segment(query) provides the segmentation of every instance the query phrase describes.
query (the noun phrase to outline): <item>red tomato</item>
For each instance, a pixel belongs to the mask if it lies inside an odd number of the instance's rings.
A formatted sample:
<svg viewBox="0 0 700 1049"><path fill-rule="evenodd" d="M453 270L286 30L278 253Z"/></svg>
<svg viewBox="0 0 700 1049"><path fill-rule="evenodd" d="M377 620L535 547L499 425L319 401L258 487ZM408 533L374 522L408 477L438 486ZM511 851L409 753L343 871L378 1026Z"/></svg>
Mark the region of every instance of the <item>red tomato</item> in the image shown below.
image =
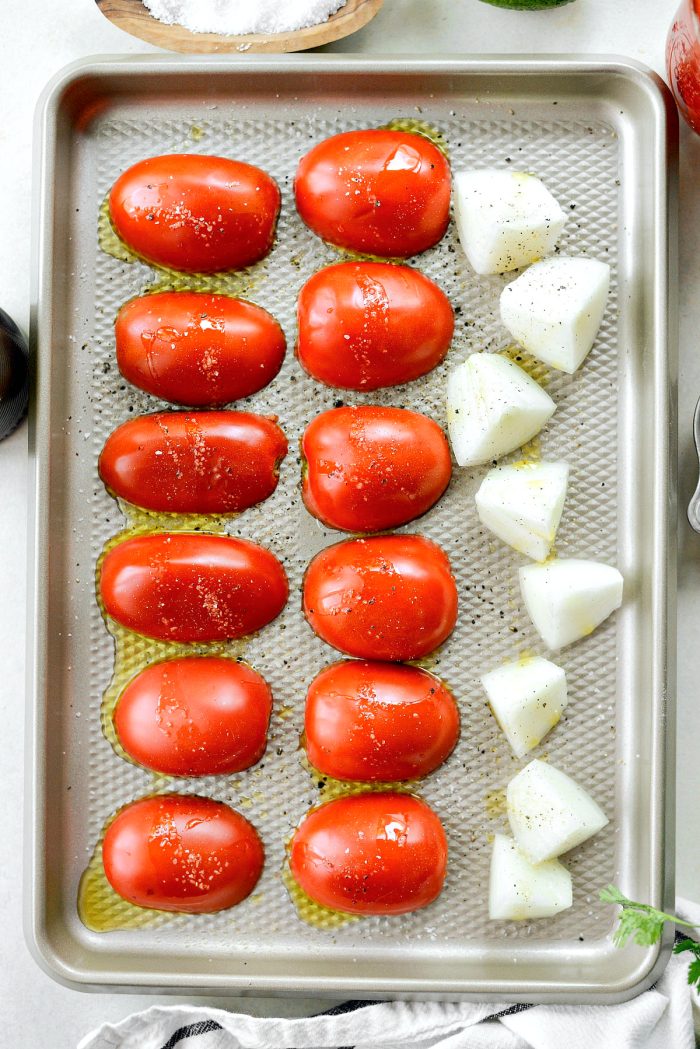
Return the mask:
<svg viewBox="0 0 700 1049"><path fill-rule="evenodd" d="M443 494L451 478L451 459L447 439L438 425L426 416L399 408L375 406L358 406L330 410L315 418L306 429L301 446L305 464L301 494L308 510L330 527L348 531L371 532L393 528L425 513Z"/></svg>
<svg viewBox="0 0 700 1049"><path fill-rule="evenodd" d="M392 793L367 793L340 798L311 811L295 833L290 850L290 866L292 874L305 893L319 904L337 911L367 915L401 914L427 906L440 894L445 879L447 859L447 842L440 819L425 802L411 795Z"/></svg>
<svg viewBox="0 0 700 1049"><path fill-rule="evenodd" d="M268 498L277 486L280 462L287 453L287 440L275 420L248 413L228 411L193 413L157 413L128 420L109 436L99 459L99 473L106 486L117 496L148 510L185 513L224 514L240 512Z"/></svg>
<svg viewBox="0 0 700 1049"><path fill-rule="evenodd" d="M265 680L246 664L223 658L186 657L152 664L131 680L119 697L113 715L114 729L125 751L136 762L157 773L180 777L226 774L242 771L255 764L265 752L273 696Z"/></svg>
<svg viewBox="0 0 700 1049"><path fill-rule="evenodd" d="M439 679L417 667L378 662L350 661L337 663L323 670L312 683L307 694L305 717L305 745L310 764L321 773L337 779L386 782L425 776L442 764L455 746L459 732L459 715L452 694Z"/></svg>
<svg viewBox="0 0 700 1049"><path fill-rule="evenodd" d="M258 882L264 864L264 850L256 830L243 816L226 805L203 797L168 794L141 799L122 808L106 830L102 850L105 874L113 889L127 901L143 908L192 913L209 913L232 907L247 897Z"/></svg>
<svg viewBox="0 0 700 1049"><path fill-rule="evenodd" d="M220 535L177 532L140 535L119 543L105 555L100 575L100 592L106 613L123 626L145 636L165 641L204 642L238 638L261 629L282 611L288 596L288 584L282 564L269 551L249 541Z"/></svg>
<svg viewBox="0 0 700 1049"><path fill-rule="evenodd" d="M328 267L315 274L302 288L298 303L298 338L296 353L304 369L315 378L330 386L355 390L371 390L408 382L426 374L444 359L451 343L454 327L453 311L448 299L439 287L418 271L406 266L364 262L340 264Z"/></svg>
<svg viewBox="0 0 700 1049"><path fill-rule="evenodd" d="M172 154L146 159L133 165L118 178L109 195L110 216L117 233L134 252L149 262L187 272L212 272L246 267L265 257L271 249L280 205L280 193L277 185L267 173L251 165L227 158L186 154Z"/></svg>
<svg viewBox="0 0 700 1049"><path fill-rule="evenodd" d="M441 239L448 225L451 188L450 166L443 153L425 137L419 134L383 129L371 129L338 134L319 143L300 160L295 181L296 206L302 219L321 239L343 248L387 258L412 256L429 248Z"/></svg>
<svg viewBox="0 0 700 1049"><path fill-rule="evenodd" d="M186 291L157 293L133 299L121 307L115 322L116 353L119 370L129 382L155 396L175 403L194 406L222 405L256 393L277 375L284 359L286 344L282 329L270 314L254 304L225 296Z"/></svg>
<svg viewBox="0 0 700 1049"><path fill-rule="evenodd" d="M304 580L303 609L310 625L323 640L346 654L368 659L403 661L425 656L439 646L453 630L457 614L457 591L447 556L438 545L418 535L388 535L342 542L322 550L310 563Z"/></svg>

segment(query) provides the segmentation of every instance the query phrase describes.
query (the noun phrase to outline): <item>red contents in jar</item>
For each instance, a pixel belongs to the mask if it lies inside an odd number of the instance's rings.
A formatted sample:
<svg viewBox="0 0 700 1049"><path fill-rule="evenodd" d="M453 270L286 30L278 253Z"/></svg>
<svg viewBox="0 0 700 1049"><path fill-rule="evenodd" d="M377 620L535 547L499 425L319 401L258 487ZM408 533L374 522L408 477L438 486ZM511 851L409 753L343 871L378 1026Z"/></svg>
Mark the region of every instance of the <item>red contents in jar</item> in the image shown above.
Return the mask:
<svg viewBox="0 0 700 1049"><path fill-rule="evenodd" d="M677 104L682 115L694 131L700 133L700 0L683 0L679 8L669 31L666 54L668 77Z"/></svg>

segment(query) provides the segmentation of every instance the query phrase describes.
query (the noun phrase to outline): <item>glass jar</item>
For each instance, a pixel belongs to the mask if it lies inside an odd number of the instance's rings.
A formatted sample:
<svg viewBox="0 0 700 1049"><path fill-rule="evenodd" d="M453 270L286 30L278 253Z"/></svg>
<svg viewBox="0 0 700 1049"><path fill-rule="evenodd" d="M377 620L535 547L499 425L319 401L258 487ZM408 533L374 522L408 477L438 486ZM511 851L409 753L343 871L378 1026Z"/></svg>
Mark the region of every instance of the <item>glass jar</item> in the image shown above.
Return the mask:
<svg viewBox="0 0 700 1049"><path fill-rule="evenodd" d="M683 0L679 7L668 34L666 53L668 78L680 112L688 123L696 132L700 133L700 0Z"/></svg>

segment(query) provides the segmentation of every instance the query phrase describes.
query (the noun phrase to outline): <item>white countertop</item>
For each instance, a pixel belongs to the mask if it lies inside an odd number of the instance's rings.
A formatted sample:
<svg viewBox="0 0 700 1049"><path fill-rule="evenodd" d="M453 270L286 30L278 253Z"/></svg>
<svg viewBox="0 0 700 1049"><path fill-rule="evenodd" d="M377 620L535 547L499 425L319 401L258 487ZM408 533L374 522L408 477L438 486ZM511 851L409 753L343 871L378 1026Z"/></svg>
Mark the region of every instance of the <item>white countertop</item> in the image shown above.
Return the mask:
<svg viewBox="0 0 700 1049"><path fill-rule="evenodd" d="M0 606L0 723L3 738L0 765L5 791L0 808L0 913L3 917L0 953L0 1042L18 1049L72 1049L83 1034L104 1020L116 1020L159 1000L150 996L87 994L64 989L39 970L27 951L21 925L23 752L24 742L24 654L27 434L26 424L0 446L0 532L2 599ZM496 9L476 0L389 0L370 27L326 50L385 53L576 52L632 55L662 73L665 36L678 0L579 0L555 11L529 14ZM2 56L0 78L0 303L26 332L29 315L30 206L33 110L39 93L50 76L67 63L91 54L146 53L156 50L113 27L98 11L93 0L3 0ZM697 813L700 782L700 706L695 691L700 610L700 540L685 523L685 508L698 473L691 440L692 413L700 388L700 140L683 128L681 147L680 340L680 437L681 459L680 508L677 883L679 895L700 899L700 818ZM217 999L216 1005L242 1011L303 1013L325 1007L321 1002Z"/></svg>

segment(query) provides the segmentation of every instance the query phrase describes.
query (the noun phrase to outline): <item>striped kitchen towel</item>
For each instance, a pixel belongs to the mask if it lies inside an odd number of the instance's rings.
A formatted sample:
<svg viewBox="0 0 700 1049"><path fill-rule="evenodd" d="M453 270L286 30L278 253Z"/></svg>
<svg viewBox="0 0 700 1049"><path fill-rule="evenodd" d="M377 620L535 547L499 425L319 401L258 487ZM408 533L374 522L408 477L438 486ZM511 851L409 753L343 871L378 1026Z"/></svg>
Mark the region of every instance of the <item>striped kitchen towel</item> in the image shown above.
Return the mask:
<svg viewBox="0 0 700 1049"><path fill-rule="evenodd" d="M107 1024L83 1039L77 1049L563 1049L694 1049L696 1043L694 1022L700 1014L697 994L687 986L688 956L674 956L655 987L622 1004L606 1006L519 1006L440 1002L349 1002L314 1017L293 1019L256 1017L214 1009L156 1006L113 1025ZM700 920L700 908L678 900L678 914L691 920Z"/></svg>

